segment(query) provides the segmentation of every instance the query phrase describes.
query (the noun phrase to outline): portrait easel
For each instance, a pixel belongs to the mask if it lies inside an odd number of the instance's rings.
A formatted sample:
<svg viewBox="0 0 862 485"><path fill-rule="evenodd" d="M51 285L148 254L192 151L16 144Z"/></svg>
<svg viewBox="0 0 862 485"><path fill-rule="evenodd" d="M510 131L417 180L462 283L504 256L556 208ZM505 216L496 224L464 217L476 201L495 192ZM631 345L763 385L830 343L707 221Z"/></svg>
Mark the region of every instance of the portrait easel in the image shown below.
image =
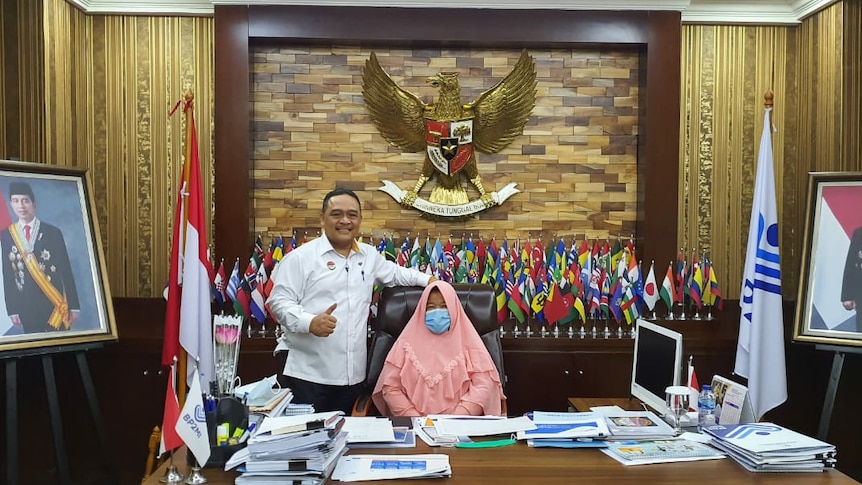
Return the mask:
<svg viewBox="0 0 862 485"><path fill-rule="evenodd" d="M6 352L2 354L6 369L6 436L7 470L6 477L8 485L17 485L19 481L19 458L18 441L17 364L20 359L40 356L43 369L58 472L58 484L71 484L71 479L64 437L55 377L53 355L59 353L74 353L93 420L96 434L102 449L104 463L111 481L119 483L116 472L107 453L109 449L100 411L86 357L86 352L102 346L98 343L84 344Z"/></svg>
<svg viewBox="0 0 862 485"><path fill-rule="evenodd" d="M834 352L833 361L832 366L818 428L817 438L826 441L830 426L832 413L845 358L845 353L862 353L862 349L856 347L828 345L815 345L815 350Z"/></svg>

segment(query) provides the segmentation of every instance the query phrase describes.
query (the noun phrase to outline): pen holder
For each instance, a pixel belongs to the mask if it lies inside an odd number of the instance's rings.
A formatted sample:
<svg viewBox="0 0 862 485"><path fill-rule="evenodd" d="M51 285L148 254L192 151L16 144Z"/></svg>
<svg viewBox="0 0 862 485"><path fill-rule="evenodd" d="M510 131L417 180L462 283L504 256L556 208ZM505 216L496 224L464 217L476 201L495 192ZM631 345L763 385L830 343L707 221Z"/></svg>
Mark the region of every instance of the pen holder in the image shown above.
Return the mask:
<svg viewBox="0 0 862 485"><path fill-rule="evenodd" d="M205 466L208 468L213 467L223 467L235 452L245 447L246 443L231 444L227 442L223 444L219 442L218 427L225 424L226 428L225 433L228 440L236 435L240 435L248 428L249 418L248 408L239 400L232 396L225 396L208 400L205 413L207 422L207 427L211 452L210 457Z"/></svg>

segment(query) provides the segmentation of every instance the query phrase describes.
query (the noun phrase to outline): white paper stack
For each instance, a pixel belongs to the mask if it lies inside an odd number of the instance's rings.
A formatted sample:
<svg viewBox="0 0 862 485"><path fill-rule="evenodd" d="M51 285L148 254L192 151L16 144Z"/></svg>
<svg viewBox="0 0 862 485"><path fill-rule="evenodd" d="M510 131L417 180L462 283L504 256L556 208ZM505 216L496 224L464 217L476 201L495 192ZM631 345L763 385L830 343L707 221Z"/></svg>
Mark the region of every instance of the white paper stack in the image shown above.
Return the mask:
<svg viewBox="0 0 862 485"><path fill-rule="evenodd" d="M595 412L574 412L576 413L535 411L527 415L537 427L531 430L518 431L516 436L518 440L527 440L531 446L542 445L542 443L559 443L569 448L565 442L580 441L580 442L601 441L607 438L610 434L603 415Z"/></svg>
<svg viewBox="0 0 862 485"><path fill-rule="evenodd" d="M225 465L226 471L237 466L242 475L237 478L237 483L293 483L293 480L305 480L326 479L331 473L338 459L346 450L348 433L342 430L345 422L341 412L332 412L293 416L268 417L263 420L255 433L249 438L247 447L235 453Z"/></svg>
<svg viewBox="0 0 862 485"><path fill-rule="evenodd" d="M702 460L721 459L725 457L723 453L703 443L679 438L663 440L624 440L608 442L608 447L600 451L626 466L634 465Z"/></svg>
<svg viewBox="0 0 862 485"><path fill-rule="evenodd" d="M448 455L444 454L422 454L400 455L345 455L340 458L332 474L332 479L346 482L389 479L422 478L442 478L451 477L452 472Z"/></svg>
<svg viewBox="0 0 862 485"><path fill-rule="evenodd" d="M390 419L378 417L345 417L345 424L343 430L348 433L348 447L353 448L400 448L415 447L416 439L413 430L406 427L394 427Z"/></svg>
<svg viewBox="0 0 862 485"><path fill-rule="evenodd" d="M754 472L820 472L836 466L836 450L835 446L772 423L746 423L748 424L718 425L705 427L703 431L712 437L712 444L725 451L735 460L748 470Z"/></svg>

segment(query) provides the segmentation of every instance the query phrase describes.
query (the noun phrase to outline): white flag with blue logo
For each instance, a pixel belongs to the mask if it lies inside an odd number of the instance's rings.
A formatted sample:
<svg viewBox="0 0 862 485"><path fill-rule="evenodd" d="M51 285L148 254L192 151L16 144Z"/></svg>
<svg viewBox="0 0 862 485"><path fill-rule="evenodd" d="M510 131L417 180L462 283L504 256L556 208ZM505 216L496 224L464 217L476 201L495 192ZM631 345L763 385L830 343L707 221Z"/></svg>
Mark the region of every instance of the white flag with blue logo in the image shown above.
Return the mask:
<svg viewBox="0 0 862 485"><path fill-rule="evenodd" d="M772 146L769 118L771 108L766 110L762 137L759 152L754 194L740 301L741 311L739 335L734 372L748 379L749 392L755 416L759 419L768 411L783 403L787 399L784 334L779 247L779 231L775 189Z"/></svg>
<svg viewBox="0 0 862 485"><path fill-rule="evenodd" d="M201 389L199 371L195 368L189 392L175 427L177 433L195 457L199 465L203 467L209 459L211 453L206 418Z"/></svg>

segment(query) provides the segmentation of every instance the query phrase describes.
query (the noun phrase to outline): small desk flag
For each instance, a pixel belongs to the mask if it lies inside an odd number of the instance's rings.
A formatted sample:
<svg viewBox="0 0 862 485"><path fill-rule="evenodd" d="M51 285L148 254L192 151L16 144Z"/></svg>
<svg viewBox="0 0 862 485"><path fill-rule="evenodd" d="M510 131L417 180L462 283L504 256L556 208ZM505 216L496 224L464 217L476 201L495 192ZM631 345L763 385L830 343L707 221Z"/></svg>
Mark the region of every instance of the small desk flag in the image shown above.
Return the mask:
<svg viewBox="0 0 862 485"><path fill-rule="evenodd" d="M201 467L205 465L211 454L208 431L199 375L197 368L193 370L192 384L176 425L177 433L195 457Z"/></svg>

